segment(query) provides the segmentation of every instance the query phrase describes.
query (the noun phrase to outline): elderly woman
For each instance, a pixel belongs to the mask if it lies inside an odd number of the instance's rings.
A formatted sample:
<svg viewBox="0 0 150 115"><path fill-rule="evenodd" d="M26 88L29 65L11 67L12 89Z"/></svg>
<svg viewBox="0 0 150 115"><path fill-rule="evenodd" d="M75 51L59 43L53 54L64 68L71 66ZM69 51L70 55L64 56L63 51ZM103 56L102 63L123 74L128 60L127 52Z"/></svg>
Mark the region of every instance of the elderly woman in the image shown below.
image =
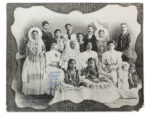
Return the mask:
<svg viewBox="0 0 150 115"><path fill-rule="evenodd" d="M66 69L67 69L68 65L69 58L70 59L75 59L76 61L76 66L79 71L82 67L81 64L82 59L81 61L81 55L77 45L77 42L73 40L71 41L70 42L70 46L65 49L62 54L61 61L60 59L60 64L61 68Z"/></svg>
<svg viewBox="0 0 150 115"><path fill-rule="evenodd" d="M39 95L44 94L43 80L45 71L45 60L44 55L45 49L44 44L41 38L42 34L40 29L38 27L34 27L29 30L28 35L29 40L27 44L26 51L26 59L23 66L22 77L23 86L22 91L25 95Z"/></svg>
<svg viewBox="0 0 150 115"><path fill-rule="evenodd" d="M121 60L122 53L115 50L115 42L113 41L109 41L108 44L108 52L107 50L104 54L103 52L102 58L102 62L103 66L102 64L103 67L102 67L104 71L104 73L108 75L109 79L112 80L112 81L116 86L118 82L118 72L120 68L120 64L122 63L122 58Z"/></svg>

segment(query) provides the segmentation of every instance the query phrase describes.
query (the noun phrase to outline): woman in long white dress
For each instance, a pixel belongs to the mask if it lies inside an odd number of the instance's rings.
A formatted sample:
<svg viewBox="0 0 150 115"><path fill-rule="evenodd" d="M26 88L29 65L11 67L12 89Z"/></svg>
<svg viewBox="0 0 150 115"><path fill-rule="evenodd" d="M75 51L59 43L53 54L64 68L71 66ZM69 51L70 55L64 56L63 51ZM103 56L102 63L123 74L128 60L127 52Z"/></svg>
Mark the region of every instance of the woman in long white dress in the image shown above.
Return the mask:
<svg viewBox="0 0 150 115"><path fill-rule="evenodd" d="M80 52L77 44L76 41L72 40L71 42L70 40L70 45L71 46L67 47L66 48L63 52L61 57L60 64L61 68L66 69L67 69L68 65L69 58L70 59L75 59L76 61L76 66L78 70L81 70L82 69L82 65L81 61L82 63L81 54Z"/></svg>
<svg viewBox="0 0 150 115"><path fill-rule="evenodd" d="M89 42L86 47L87 47L87 50L85 51L81 54L82 56L82 64L83 68L87 67L88 63L87 65L88 62L88 59L92 57L93 58L96 60L96 64L98 64L98 54L94 51L92 49L92 44L93 43Z"/></svg>
<svg viewBox="0 0 150 115"><path fill-rule="evenodd" d="M46 76L44 80L45 80L45 93L49 95L52 95L53 96L57 87L64 81L64 73L59 67L59 63L61 55L61 54L58 50L57 52L57 47L56 43L52 43L51 45L51 49L50 51L46 53Z"/></svg>
<svg viewBox="0 0 150 115"><path fill-rule="evenodd" d="M115 42L113 41L109 41L108 44L108 52L107 50L104 54L103 52L102 59L102 61L103 67L102 67L104 71L105 74L107 74L109 79L112 80L112 81L116 86L118 82L118 74L120 69L120 65L122 62L122 58L121 60L122 53L115 50Z"/></svg>
<svg viewBox="0 0 150 115"><path fill-rule="evenodd" d="M34 27L29 30L28 35L29 40L27 44L26 51L26 59L23 66L22 76L22 80L23 84L22 91L25 95L39 95L44 94L44 87L43 82L45 70L45 60L44 55L45 49L44 44L41 38L42 34L40 29L38 27Z"/></svg>

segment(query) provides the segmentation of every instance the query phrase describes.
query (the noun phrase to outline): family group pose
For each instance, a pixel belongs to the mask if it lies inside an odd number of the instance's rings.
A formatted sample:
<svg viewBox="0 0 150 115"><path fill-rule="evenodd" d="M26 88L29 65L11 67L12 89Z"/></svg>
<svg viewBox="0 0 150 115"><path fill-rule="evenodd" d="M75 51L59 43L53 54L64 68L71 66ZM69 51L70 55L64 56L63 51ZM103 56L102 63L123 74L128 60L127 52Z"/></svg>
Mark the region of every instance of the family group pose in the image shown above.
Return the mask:
<svg viewBox="0 0 150 115"><path fill-rule="evenodd" d="M127 54L129 49L132 38L131 34L128 31L128 27L127 23L121 23L121 29L122 31L118 39L116 40L109 39L109 36L106 36L105 31L106 30L100 29L96 35L95 28L91 25L87 26L88 31L87 36L80 32L75 34L73 30L73 25L68 23L63 27L67 30L65 34L59 29L54 30L54 36L48 31L49 21L42 21L42 30L38 27L32 27L28 32L28 42L26 48L26 59L23 66L22 75L22 84L23 82L22 92L26 95L41 95L45 94L49 95L54 96L54 100L63 93L63 99L59 100L65 100L65 98L72 100L72 98L77 100L81 97L84 99L89 99L88 95L90 95L90 98L97 100L106 99L117 98L120 94L117 89L127 92L131 89L137 87L138 83L138 76L134 62ZM90 94L95 90L97 94ZM76 96L78 91L80 92L78 96ZM125 93L121 95L123 95L126 97ZM67 93L70 91L71 93Z"/></svg>

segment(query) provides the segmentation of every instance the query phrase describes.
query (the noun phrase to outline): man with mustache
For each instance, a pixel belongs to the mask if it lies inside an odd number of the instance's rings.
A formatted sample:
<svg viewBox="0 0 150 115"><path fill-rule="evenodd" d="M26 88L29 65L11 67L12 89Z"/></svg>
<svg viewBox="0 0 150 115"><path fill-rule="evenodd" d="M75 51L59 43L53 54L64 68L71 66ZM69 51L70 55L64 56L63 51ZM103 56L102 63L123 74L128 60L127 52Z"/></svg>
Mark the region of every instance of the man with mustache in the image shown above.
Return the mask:
<svg viewBox="0 0 150 115"><path fill-rule="evenodd" d="M89 25L88 28L88 33L85 37L84 42L84 47L86 47L89 42L91 43L93 47L92 46L92 50L96 51L97 53L97 47L96 40L96 36L94 34L94 30L93 26Z"/></svg>
<svg viewBox="0 0 150 115"><path fill-rule="evenodd" d="M70 45L70 41L73 41L71 40L76 41L77 47L79 50L79 45L77 40L76 35L73 31L73 29L72 24L68 23L65 25L66 33L64 36L66 42L65 45L65 49L69 49L67 48L70 47L69 43Z"/></svg>
<svg viewBox="0 0 150 115"><path fill-rule="evenodd" d="M128 50L131 42L131 38L132 38L130 33L128 31L128 27L127 23L121 23L121 29L122 31L120 35L117 43L117 47L116 47L118 51L121 51L123 53L122 58L123 61L129 62Z"/></svg>

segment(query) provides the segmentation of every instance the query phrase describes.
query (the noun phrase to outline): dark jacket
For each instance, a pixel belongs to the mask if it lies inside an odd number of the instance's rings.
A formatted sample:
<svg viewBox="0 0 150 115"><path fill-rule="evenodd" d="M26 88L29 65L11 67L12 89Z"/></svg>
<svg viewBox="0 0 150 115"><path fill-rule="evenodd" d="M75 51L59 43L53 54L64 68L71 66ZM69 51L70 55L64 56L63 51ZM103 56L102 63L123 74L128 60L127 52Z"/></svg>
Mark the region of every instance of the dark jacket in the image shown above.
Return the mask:
<svg viewBox="0 0 150 115"><path fill-rule="evenodd" d="M46 50L46 52L50 50L50 46L52 41L53 41L53 37L51 32L46 32L42 30L42 39L44 43Z"/></svg>
<svg viewBox="0 0 150 115"><path fill-rule="evenodd" d="M123 51L128 49L131 41L131 36L128 32L124 35L121 34L119 37L117 44L117 51Z"/></svg>
<svg viewBox="0 0 150 115"><path fill-rule="evenodd" d="M92 43L92 50L96 51L97 53L97 47L96 40L96 36L93 34L91 39L88 39L88 35L85 36L84 41L84 48L86 49L87 44L90 42Z"/></svg>
<svg viewBox="0 0 150 115"><path fill-rule="evenodd" d="M84 42L83 44L79 44L80 50L80 52L84 52L85 50Z"/></svg>

